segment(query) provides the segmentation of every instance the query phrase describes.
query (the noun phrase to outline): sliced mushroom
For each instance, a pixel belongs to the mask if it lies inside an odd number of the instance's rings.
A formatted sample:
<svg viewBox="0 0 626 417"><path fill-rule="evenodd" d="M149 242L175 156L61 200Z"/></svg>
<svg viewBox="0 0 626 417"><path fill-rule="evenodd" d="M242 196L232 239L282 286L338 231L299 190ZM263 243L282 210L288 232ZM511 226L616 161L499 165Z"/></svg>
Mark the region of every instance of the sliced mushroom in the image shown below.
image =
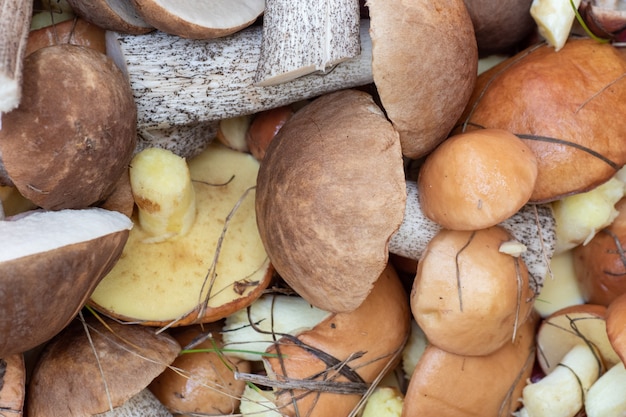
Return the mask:
<svg viewBox="0 0 626 417"><path fill-rule="evenodd" d="M188 0L178 0L174 2L163 0L132 0L130 2L145 21L154 27L164 32L186 38L203 39L227 36L249 26L263 13L265 6L265 0L222 0L207 2Z"/></svg>
<svg viewBox="0 0 626 417"><path fill-rule="evenodd" d="M38 211L23 213L0 222L0 235L3 241L0 257L0 291L3 295L0 314L0 358L15 353L24 352L50 339L68 324L84 304L97 284L119 259L133 223L123 214L98 208L91 208L82 210Z"/></svg>
<svg viewBox="0 0 626 417"><path fill-rule="evenodd" d="M155 28L144 20L139 14L131 1L125 0L67 0L76 14L80 16L84 19L106 30L114 31L131 34L143 34L154 30Z"/></svg>

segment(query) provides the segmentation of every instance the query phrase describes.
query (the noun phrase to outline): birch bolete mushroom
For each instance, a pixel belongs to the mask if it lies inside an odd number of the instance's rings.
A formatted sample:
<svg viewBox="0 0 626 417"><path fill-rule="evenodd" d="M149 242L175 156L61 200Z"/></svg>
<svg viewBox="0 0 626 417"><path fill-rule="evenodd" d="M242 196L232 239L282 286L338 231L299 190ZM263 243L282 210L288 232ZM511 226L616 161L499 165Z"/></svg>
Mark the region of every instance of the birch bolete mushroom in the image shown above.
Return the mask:
<svg viewBox="0 0 626 417"><path fill-rule="evenodd" d="M89 47L102 53L106 53L105 38L105 30L81 18L75 18L58 23L54 22L50 25L34 30L30 31L26 48L26 56L43 47L58 44L74 44Z"/></svg>
<svg viewBox="0 0 626 417"><path fill-rule="evenodd" d="M431 343L446 351L460 355L486 355L492 353L515 338L519 329L526 321L533 310L533 302L536 295L531 288L526 267L521 258L504 252L503 247L509 243L514 242L510 234L500 227L494 227L473 231L462 231L442 230L430 242L419 263L411 294L411 308L417 323Z"/></svg>
<svg viewBox="0 0 626 417"><path fill-rule="evenodd" d="M156 334L152 328L136 325L126 325L100 317L89 315L81 319L76 319L45 346L33 370L27 395L27 412L29 417L63 416L74 417L91 416L113 410L144 390L153 379L165 370L170 363L176 358L180 350L180 345L172 337L165 333ZM156 415L148 411L145 416Z"/></svg>
<svg viewBox="0 0 626 417"><path fill-rule="evenodd" d="M106 198L126 169L135 149L136 139L136 109L132 93L123 74L107 56L91 48L68 44L62 44L40 49L26 57L24 64L23 96L19 107L4 115L0 138L0 151L5 169L12 182L24 196L44 209L80 208L92 205Z"/></svg>
<svg viewBox="0 0 626 417"><path fill-rule="evenodd" d="M264 321L270 322L270 344L263 357L264 366L267 373L267 377L239 374L239 378L274 388L273 392L267 393L270 409L283 415L319 417L326 416L347 417L358 405L372 383L380 378L399 362L402 349L408 336L410 321L410 314L406 300L406 293L394 269L389 265L383 271L366 300L353 312L329 314L311 329L300 329L293 336L273 331L272 325L283 320L294 321L294 317L284 317L274 313L270 305ZM291 313L303 322L311 307L306 305L299 313ZM239 344L233 343L236 337L231 335L230 339L233 347L246 348L246 338ZM255 325L247 320L232 329ZM262 339L268 335L259 334Z"/></svg>
<svg viewBox="0 0 626 417"><path fill-rule="evenodd" d="M169 151L158 148L147 149L135 155L130 168L131 184L137 209L133 219L135 225L124 248L123 256L96 288L88 302L101 313L126 321L163 326L215 321L247 305L257 298L269 284L273 271L258 233L254 212L254 190L259 164L252 156L231 150L219 144L213 144L202 153L188 162Z"/></svg>
<svg viewBox="0 0 626 417"><path fill-rule="evenodd" d="M623 145L623 133L626 129L626 119L612 117L617 112L623 112L626 102L622 99L626 93L626 61L615 47L588 39L572 39L558 52L544 44L528 48L480 75L475 89L455 132L466 131L479 128L498 128L508 130L523 139L538 159L538 176L531 202L553 201L565 196L589 190L611 178L626 162L626 149Z"/></svg>
<svg viewBox="0 0 626 417"><path fill-rule="evenodd" d="M343 90L318 98L296 113L281 129L267 150L257 178L256 211L260 235L266 250L279 275L299 294L312 304L324 310L335 312L355 310L367 296L388 261L387 242L402 222L406 196L401 150L398 135L369 94L353 90Z"/></svg>
<svg viewBox="0 0 626 417"><path fill-rule="evenodd" d="M85 210L37 211L24 213L0 221L0 235L3 239L3 248L0 252L0 291L3 295L0 317L0 358L15 353L24 352L50 339L68 324L84 304L97 284L119 258L133 223L123 214L98 208L90 208Z"/></svg>
<svg viewBox="0 0 626 417"><path fill-rule="evenodd" d="M411 159L426 155L448 136L470 97L476 80L478 56L476 39L471 18L463 0L448 0L435 3L429 1L369 0L367 4L371 23L372 53L372 72L374 81L386 114L400 135L403 154Z"/></svg>

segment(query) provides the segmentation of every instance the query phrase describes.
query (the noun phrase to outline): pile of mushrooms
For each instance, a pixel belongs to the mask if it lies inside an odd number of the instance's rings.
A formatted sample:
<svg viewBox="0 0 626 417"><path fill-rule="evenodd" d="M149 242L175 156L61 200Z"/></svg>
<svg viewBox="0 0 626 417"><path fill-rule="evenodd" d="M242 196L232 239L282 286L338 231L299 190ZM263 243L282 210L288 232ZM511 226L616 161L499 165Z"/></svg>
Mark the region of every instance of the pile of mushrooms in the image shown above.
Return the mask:
<svg viewBox="0 0 626 417"><path fill-rule="evenodd" d="M135 416L210 415L277 416L529 416L621 415L626 405L612 387L626 382L623 318L626 310L622 241L626 192L625 121L614 115L626 111L626 58L616 45L622 35L612 21L622 15L597 2L581 2L578 27L574 9L555 9L552 0L498 2L491 0L399 1L326 1L322 6L281 0L222 1L200 6L192 1L10 1L0 11L0 45L9 45L0 55L0 233L7 243L0 251L0 407L18 415Z"/></svg>

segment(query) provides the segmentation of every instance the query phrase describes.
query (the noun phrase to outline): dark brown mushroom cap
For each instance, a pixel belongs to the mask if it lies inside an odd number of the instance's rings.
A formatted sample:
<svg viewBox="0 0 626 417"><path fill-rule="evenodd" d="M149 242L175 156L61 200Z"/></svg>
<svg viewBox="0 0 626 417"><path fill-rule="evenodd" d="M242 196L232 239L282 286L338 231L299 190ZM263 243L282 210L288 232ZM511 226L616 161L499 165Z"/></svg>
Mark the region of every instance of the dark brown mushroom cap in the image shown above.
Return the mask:
<svg viewBox="0 0 626 417"><path fill-rule="evenodd" d="M261 238L272 263L280 276L307 301L321 309L333 312L354 310L362 303L388 262L388 240L402 222L405 207L406 193L401 150L398 135L369 94L353 90L345 90L319 97L288 120L268 147L258 175L256 197L256 215Z"/></svg>
<svg viewBox="0 0 626 417"><path fill-rule="evenodd" d="M175 359L180 350L179 344L166 333L156 333L156 329L138 325L126 325L110 320L103 321L89 314L85 319L85 324L77 319L71 323L48 344L42 353L34 369L27 396L28 417L49 416L89 416L110 410L107 391L113 407L117 407L141 391ZM90 331L88 338L85 327Z"/></svg>
<svg viewBox="0 0 626 417"><path fill-rule="evenodd" d="M2 116L2 128L0 132L0 151L5 168L11 180L23 195L44 209L83 208L103 200L110 194L129 163L135 149L136 139L136 108L132 92L124 75L106 55L88 47L68 44L63 44L41 48L24 59L22 100L18 108Z"/></svg>
<svg viewBox="0 0 626 417"><path fill-rule="evenodd" d="M626 61L615 47L588 39L570 39L558 53L553 48L543 44L526 49L479 76L476 87L456 132L477 128L498 128L507 130L521 137L537 156L539 172L531 202L544 202L553 201L567 195L589 190L606 181L626 163L626 148L625 144L626 118L617 116L626 113Z"/></svg>

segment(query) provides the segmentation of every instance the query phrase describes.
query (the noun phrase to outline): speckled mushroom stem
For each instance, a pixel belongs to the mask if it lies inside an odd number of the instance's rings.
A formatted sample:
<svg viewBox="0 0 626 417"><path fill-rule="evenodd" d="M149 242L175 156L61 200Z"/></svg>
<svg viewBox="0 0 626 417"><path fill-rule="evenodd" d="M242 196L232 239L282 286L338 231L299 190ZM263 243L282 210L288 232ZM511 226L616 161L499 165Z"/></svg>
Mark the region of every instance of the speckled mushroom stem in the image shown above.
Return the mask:
<svg viewBox="0 0 626 417"><path fill-rule="evenodd" d="M360 52L359 27L360 15L359 3L353 0L327 0L320 2L294 2L290 0L267 0L263 23L263 32L260 57L255 78L257 85L265 86L280 84L311 73L331 71L333 67L343 61L357 57Z"/></svg>
<svg viewBox="0 0 626 417"><path fill-rule="evenodd" d="M0 117L3 112L7 112L18 106L21 94L22 67L26 49L27 38L29 31L33 5L32 1L18 0L5 0L0 3Z"/></svg>
<svg viewBox="0 0 626 417"><path fill-rule="evenodd" d="M371 66L372 59L368 20L360 20L361 53L355 58L341 63L325 74L310 74L279 85L265 87L256 85L255 78L260 56L262 37L262 28L257 26L247 28L231 36L210 40L193 40L177 37L158 31L143 35L129 35L113 32L107 33L107 51L127 74L138 107L138 131L145 143L150 143L151 137L164 137L158 133L166 129L175 130L178 135L188 127L195 129L194 135L185 138L186 146L194 140L205 143L213 140L214 132L208 132L202 128L222 119L253 113L288 104L336 90L369 84L373 81Z"/></svg>
<svg viewBox="0 0 626 417"><path fill-rule="evenodd" d="M538 294L545 278L549 273L549 264L556 245L556 223L552 209L549 204L527 204L515 214L500 224L504 228L511 234L514 239L525 245L526 251L521 254L531 276L531 285L534 292ZM405 213L403 222L397 232L390 237L389 249L391 253L415 260L419 260L431 239L442 229L440 225L429 219L423 214L419 201L417 184L413 181L407 181L407 197Z"/></svg>

